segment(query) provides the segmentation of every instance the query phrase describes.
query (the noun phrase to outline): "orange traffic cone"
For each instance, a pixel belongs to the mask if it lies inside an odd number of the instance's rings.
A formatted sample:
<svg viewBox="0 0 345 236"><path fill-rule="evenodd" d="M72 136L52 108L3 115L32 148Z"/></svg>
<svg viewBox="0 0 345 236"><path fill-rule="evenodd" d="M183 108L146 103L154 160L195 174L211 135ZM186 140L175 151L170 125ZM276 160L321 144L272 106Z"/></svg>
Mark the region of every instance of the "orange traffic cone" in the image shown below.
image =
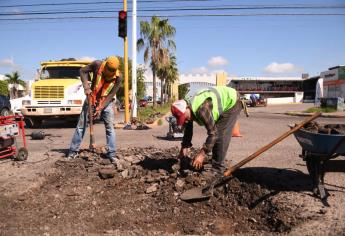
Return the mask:
<svg viewBox="0 0 345 236"><path fill-rule="evenodd" d="M242 135L240 133L240 126L238 121L237 120L233 128L232 133L232 137L242 137Z"/></svg>

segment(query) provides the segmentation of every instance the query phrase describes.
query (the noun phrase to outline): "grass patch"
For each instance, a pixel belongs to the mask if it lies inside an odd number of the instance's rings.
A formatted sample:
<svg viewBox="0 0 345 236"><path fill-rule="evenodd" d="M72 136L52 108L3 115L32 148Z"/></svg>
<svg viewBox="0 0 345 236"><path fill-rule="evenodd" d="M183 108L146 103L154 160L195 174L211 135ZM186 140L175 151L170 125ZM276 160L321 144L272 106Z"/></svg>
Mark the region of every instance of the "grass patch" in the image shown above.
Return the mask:
<svg viewBox="0 0 345 236"><path fill-rule="evenodd" d="M308 109L304 112L309 113L319 112L326 113L336 112L337 110L335 108L331 107L312 107Z"/></svg>
<svg viewBox="0 0 345 236"><path fill-rule="evenodd" d="M161 126L163 123L162 119L159 119L157 123L157 125Z"/></svg>
<svg viewBox="0 0 345 236"><path fill-rule="evenodd" d="M167 103L162 105L157 105L156 109L151 106L144 107L140 107L138 110L138 117L140 121L144 122L148 119L151 118L156 119L160 117L155 116L155 114L160 113L161 115L165 115L166 114L170 111L171 103ZM162 123L164 122L162 121L161 121Z"/></svg>

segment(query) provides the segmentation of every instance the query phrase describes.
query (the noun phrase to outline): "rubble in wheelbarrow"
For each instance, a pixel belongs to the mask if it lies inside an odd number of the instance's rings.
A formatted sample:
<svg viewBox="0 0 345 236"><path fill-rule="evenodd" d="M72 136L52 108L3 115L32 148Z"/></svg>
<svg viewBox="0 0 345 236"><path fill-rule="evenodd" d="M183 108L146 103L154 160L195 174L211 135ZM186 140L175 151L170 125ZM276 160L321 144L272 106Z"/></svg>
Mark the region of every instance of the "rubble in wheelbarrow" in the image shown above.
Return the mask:
<svg viewBox="0 0 345 236"><path fill-rule="evenodd" d="M345 135L345 124L330 124L322 125L317 122L313 121L305 125L303 128L304 129L310 132L324 134L330 134L341 135Z"/></svg>
<svg viewBox="0 0 345 236"><path fill-rule="evenodd" d="M103 147L93 152L86 150L81 151L78 158L71 161L60 160L55 163L56 171L47 177L41 188L29 193L25 201L18 206L14 204L8 207L10 212L19 217L30 219L30 227L26 228L28 234L42 234L47 232L44 227L40 227L42 221L47 227L58 231L47 231L51 234L57 233L88 232L99 234L107 232L118 232L123 235L132 232L147 235L164 233L177 235L182 234L246 234L274 232L285 233L306 220L300 213L301 207L285 201L284 197L270 197L273 191L251 181L243 181L239 178L234 178L224 187L216 189L213 197L206 201L189 203L180 200L179 197L182 192L196 186L203 186L215 177L211 171L180 170L180 164L177 158L178 148L160 149L154 147L142 148L129 148L117 151L117 162L116 166L103 158L107 150ZM30 210L35 212L35 217L30 217Z"/></svg>

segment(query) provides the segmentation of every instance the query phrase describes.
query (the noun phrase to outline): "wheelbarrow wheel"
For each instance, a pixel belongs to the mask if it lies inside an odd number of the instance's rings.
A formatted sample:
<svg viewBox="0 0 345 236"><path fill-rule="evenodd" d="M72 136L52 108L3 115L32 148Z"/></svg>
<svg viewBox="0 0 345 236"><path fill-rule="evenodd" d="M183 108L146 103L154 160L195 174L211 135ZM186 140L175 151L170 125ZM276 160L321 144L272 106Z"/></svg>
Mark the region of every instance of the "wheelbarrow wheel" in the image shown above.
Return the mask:
<svg viewBox="0 0 345 236"><path fill-rule="evenodd" d="M16 160L19 161L23 161L27 160L28 156L28 150L26 148L22 147L18 150L16 157Z"/></svg>

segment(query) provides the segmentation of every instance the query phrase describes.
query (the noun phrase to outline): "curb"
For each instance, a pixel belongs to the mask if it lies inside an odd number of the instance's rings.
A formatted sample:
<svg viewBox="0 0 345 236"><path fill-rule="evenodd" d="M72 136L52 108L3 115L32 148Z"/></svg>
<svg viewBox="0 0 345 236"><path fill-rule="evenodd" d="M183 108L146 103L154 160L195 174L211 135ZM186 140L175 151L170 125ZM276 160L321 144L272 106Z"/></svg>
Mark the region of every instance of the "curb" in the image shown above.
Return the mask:
<svg viewBox="0 0 345 236"><path fill-rule="evenodd" d="M286 112L282 114L293 116L312 116L313 114L313 113L297 112ZM322 112L321 117L328 118L345 118L345 114L335 114L323 113Z"/></svg>

